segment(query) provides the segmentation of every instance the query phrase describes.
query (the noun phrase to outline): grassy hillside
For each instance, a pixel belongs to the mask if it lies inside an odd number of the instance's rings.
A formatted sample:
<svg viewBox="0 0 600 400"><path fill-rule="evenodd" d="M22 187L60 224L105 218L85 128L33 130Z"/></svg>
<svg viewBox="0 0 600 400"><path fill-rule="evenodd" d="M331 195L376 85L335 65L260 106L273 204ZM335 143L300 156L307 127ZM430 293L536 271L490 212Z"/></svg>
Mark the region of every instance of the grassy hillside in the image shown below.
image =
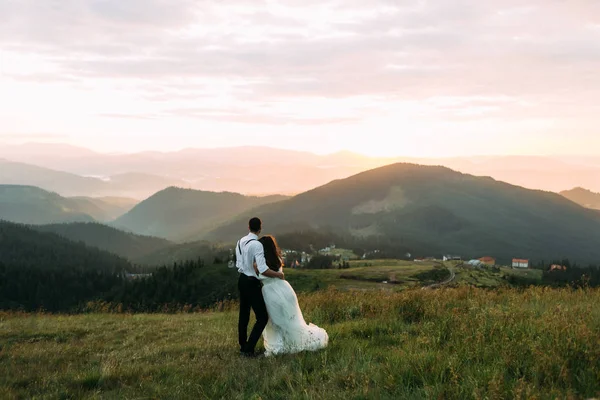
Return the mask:
<svg viewBox="0 0 600 400"><path fill-rule="evenodd" d="M88 202L81 202L77 200L65 198L55 193L49 192L39 188L31 186L7 185L0 185L0 219L19 223L36 224L44 224L66 222L87 222L95 220L91 214L98 214L102 212L97 206Z"/></svg>
<svg viewBox="0 0 600 400"><path fill-rule="evenodd" d="M22 225L0 221L0 264L10 268L62 269L81 269L117 271L127 269L130 265L125 259L113 254L90 247L82 243L73 242L51 233L41 232Z"/></svg>
<svg viewBox="0 0 600 400"><path fill-rule="evenodd" d="M172 240L185 241L191 241L201 236L207 230L213 228L224 220L261 205L276 202L284 198L283 196L251 197L233 193L224 192L220 193L201 191L171 187L156 194L139 204L126 214L113 222L116 227L140 234L162 237Z"/></svg>
<svg viewBox="0 0 600 400"><path fill-rule="evenodd" d="M596 289L579 290L534 288L525 291L509 289L495 291L461 288L435 291L412 290L401 292L326 291L299 297L305 319L327 329L330 339L329 347L320 352L253 360L239 358L236 341L237 311L233 311L168 315L93 314L74 316L57 316L30 314L0 314L0 398L88 398L267 399L418 399L422 398L473 399L591 398L600 396L600 349L597 333L600 329L600 291Z"/></svg>
<svg viewBox="0 0 600 400"><path fill-rule="evenodd" d="M454 273L454 278L443 286L452 287L470 286L482 288L520 287L532 285L542 285L542 270L530 269L513 269L508 267L490 268L477 268L466 266L457 262L423 262L417 263L399 260L360 260L350 262L350 268L344 269L309 270L305 269L286 269L286 278L299 292L309 292L333 287L339 290L349 290L347 289L398 291L415 288L420 288L444 281L451 276L450 270Z"/></svg>
<svg viewBox="0 0 600 400"><path fill-rule="evenodd" d="M442 167L432 167L409 164L394 164L337 181L278 203L251 211L264 220L264 233L278 234L306 230L325 230L377 242L383 247L396 248L424 255L459 254L466 258L493 255L505 264L514 257L537 259L562 258L566 257L583 262L597 262L600 258L600 217L597 213L577 205L557 194L524 189L488 178L462 174ZM223 225L209 233L207 237L232 241L240 234L250 213L246 214L235 220Z"/></svg>
<svg viewBox="0 0 600 400"><path fill-rule="evenodd" d="M564 197L584 207L593 209L600 210L600 193L595 193L586 189L582 188L575 188L568 191L564 191L560 193Z"/></svg>
<svg viewBox="0 0 600 400"><path fill-rule="evenodd" d="M73 241L80 241L89 246L97 248L113 253L137 263L146 257L173 245L174 244L164 239L127 233L108 226L96 223L71 223L67 224L57 224L37 226L33 227L38 231L54 233L60 236Z"/></svg>
<svg viewBox="0 0 600 400"><path fill-rule="evenodd" d="M431 272L439 266L435 263L416 263L398 260L371 260L367 261L351 261L349 269L293 269L289 268L285 269L286 278L298 292L311 292L317 290L322 290L333 287L339 290L400 290L425 286L426 282L419 275L425 272Z"/></svg>

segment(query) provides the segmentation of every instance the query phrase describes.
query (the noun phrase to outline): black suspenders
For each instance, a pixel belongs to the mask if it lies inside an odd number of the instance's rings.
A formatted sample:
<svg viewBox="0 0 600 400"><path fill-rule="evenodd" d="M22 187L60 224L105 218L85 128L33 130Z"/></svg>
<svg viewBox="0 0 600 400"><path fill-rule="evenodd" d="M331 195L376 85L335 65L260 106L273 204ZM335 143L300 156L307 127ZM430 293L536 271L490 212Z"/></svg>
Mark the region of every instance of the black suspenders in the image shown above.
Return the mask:
<svg viewBox="0 0 600 400"><path fill-rule="evenodd" d="M243 255L241 247L241 241L242 240L238 241L238 248L240 255L240 256L244 256ZM256 241L256 239L250 239L250 240L246 242L244 247L248 245L248 243L253 242L251 241Z"/></svg>

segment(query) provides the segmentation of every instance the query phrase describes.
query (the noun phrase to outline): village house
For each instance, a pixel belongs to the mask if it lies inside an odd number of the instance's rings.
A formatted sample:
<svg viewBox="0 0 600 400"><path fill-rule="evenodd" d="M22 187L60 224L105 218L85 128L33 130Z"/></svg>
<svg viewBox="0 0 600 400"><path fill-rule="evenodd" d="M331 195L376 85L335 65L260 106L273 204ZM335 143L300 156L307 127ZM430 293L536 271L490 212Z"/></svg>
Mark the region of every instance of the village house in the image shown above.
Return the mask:
<svg viewBox="0 0 600 400"><path fill-rule="evenodd" d="M529 260L525 259L513 259L512 262L512 267L515 268L529 268Z"/></svg>
<svg viewBox="0 0 600 400"><path fill-rule="evenodd" d="M450 255L445 255L444 254L443 259L444 262L449 261L462 261L462 257L458 256Z"/></svg>
<svg viewBox="0 0 600 400"><path fill-rule="evenodd" d="M555 264L554 264L550 266L549 271L565 271L567 270L566 266L559 265Z"/></svg>
<svg viewBox="0 0 600 400"><path fill-rule="evenodd" d="M487 256L479 259L480 262L484 264L489 266L493 266L496 265L496 259L492 257Z"/></svg>

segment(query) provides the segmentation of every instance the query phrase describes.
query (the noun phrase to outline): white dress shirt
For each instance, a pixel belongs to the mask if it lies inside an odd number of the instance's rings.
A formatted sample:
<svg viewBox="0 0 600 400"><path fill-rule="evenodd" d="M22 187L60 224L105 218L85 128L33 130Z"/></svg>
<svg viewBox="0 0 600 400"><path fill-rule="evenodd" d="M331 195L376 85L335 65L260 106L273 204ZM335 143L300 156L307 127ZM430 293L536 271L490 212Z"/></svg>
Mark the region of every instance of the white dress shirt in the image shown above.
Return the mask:
<svg viewBox="0 0 600 400"><path fill-rule="evenodd" d="M269 268L266 263L263 245L258 241L258 237L255 233L250 233L241 239L236 246L236 265L239 272L251 277L258 278L253 266L255 261L260 274L266 272Z"/></svg>

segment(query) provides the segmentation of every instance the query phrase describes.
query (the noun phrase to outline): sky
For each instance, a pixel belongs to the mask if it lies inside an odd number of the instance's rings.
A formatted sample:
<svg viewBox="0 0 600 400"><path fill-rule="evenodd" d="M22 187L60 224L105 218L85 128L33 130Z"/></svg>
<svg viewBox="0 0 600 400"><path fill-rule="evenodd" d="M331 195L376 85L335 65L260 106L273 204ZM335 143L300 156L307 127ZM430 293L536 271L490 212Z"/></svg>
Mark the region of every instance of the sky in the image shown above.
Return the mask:
<svg viewBox="0 0 600 400"><path fill-rule="evenodd" d="M286 0L277 1L245 0L0 0L0 143L62 142L110 152L252 145L268 146L324 153L347 150L374 156L445 156L503 154L600 154L600 15L598 0L376 0L372 1Z"/></svg>

